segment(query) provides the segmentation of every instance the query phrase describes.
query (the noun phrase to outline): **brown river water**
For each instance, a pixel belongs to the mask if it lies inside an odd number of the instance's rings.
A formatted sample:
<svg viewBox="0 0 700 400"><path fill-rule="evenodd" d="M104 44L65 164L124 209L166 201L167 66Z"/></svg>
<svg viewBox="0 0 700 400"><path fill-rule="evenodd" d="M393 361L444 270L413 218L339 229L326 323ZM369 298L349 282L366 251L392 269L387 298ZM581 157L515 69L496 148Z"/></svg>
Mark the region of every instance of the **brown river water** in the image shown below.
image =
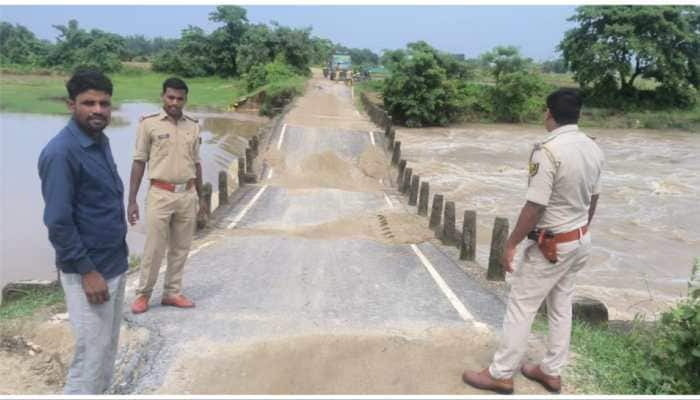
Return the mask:
<svg viewBox="0 0 700 400"><path fill-rule="evenodd" d="M54 254L42 219L44 206L37 169L38 156L44 145L64 127L70 116L54 116L2 112L0 116L0 136L2 201L0 205L0 289L9 282L30 279L54 279L56 275L54 264ZM229 114L225 115L195 111L189 113L199 118L202 129L202 140L201 155L203 162L203 178L216 188L218 184L218 171L227 169L230 163L235 162L238 155L243 155L249 138L255 135L264 120L255 116ZM132 103L124 105L113 113L112 123L105 131L110 139L113 155L125 188L126 200L137 123L141 115L159 111L159 104ZM142 220L128 230L127 239L131 254L141 254L143 247L145 228L142 221L147 184L143 182L139 191L139 201L142 212Z"/></svg>
<svg viewBox="0 0 700 400"><path fill-rule="evenodd" d="M636 306L662 302L687 294L687 282L694 258L700 256L700 134L644 130L617 130L583 129L594 137L608 158L603 177L603 190L592 229L594 248L591 261L578 277L581 290L605 298L613 299L632 294L626 305L629 318L636 312L650 309ZM532 144L547 137L545 129L534 125L466 125L454 128L399 129L396 138L402 142L402 156L421 178L430 182L431 195L442 192L447 200L455 201L460 228L463 212L468 209L477 211L477 261L487 266L491 231L495 216L508 217L512 231L523 203L527 184L527 163Z"/></svg>

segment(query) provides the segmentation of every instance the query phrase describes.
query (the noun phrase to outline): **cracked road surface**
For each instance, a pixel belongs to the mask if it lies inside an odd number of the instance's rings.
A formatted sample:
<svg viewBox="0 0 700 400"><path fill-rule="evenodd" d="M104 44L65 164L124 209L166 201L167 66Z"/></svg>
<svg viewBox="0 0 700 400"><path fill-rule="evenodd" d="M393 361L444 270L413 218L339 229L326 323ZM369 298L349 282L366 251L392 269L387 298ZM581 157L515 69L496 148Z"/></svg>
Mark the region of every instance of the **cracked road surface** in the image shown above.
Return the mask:
<svg viewBox="0 0 700 400"><path fill-rule="evenodd" d="M150 331L140 350L120 358L120 378L114 388L116 393L205 394L459 394L482 393L461 383L462 369L486 367L494 350L504 310L503 302L467 277L457 263L432 242L425 218L414 216L391 183L393 178L384 149L383 134L355 109L351 87L315 77L273 134L263 155L265 168L262 182L242 188L237 202L225 209L215 228L195 243L186 266L183 291L196 302L196 308L184 310L159 306L160 288L154 294L150 311L139 315L125 314L130 325ZM542 389L521 378L516 379L517 393L545 393Z"/></svg>

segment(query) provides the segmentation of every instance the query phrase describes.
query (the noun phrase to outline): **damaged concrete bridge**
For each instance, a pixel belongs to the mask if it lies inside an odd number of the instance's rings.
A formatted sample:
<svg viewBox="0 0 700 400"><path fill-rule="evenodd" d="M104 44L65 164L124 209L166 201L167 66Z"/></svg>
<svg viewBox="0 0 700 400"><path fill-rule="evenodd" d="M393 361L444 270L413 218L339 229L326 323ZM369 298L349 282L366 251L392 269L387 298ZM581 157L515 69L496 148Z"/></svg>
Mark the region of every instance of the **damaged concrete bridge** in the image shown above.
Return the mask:
<svg viewBox="0 0 700 400"><path fill-rule="evenodd" d="M260 139L257 183L242 186L215 212L208 228L194 243L185 269L184 292L196 302L196 308L184 310L156 305L142 315L125 314L129 328L143 333L140 343L120 350L117 381L111 390L115 393L152 394L459 394L480 393L460 382L462 369L486 366L493 352L504 311L503 300L464 273L457 258L435 239L426 217L419 215L398 190L396 168L391 168L385 132L356 109L352 87L315 77L307 85L306 91L267 136ZM518 377L518 393L544 393L538 387ZM127 301L133 300L133 280L127 292Z"/></svg>

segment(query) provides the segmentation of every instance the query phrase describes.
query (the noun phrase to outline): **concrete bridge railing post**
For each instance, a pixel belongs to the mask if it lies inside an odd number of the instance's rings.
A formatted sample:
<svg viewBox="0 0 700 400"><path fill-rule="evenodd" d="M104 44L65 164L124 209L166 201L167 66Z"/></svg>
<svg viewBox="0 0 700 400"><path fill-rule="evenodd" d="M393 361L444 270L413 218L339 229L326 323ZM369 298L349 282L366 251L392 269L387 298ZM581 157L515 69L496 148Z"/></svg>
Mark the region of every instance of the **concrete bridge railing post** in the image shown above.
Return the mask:
<svg viewBox="0 0 700 400"><path fill-rule="evenodd" d="M444 215L442 236L442 240L444 244L454 246L459 244L459 236L456 230L456 212L455 203L452 201L445 202Z"/></svg>
<svg viewBox="0 0 700 400"><path fill-rule="evenodd" d="M420 192L417 211L418 215L427 216L428 214L429 188L429 182L425 181L421 183Z"/></svg>
<svg viewBox="0 0 700 400"><path fill-rule="evenodd" d="M253 150L250 148L246 148L245 152L246 168L246 173L252 173L253 171L253 166L254 158Z"/></svg>
<svg viewBox="0 0 700 400"><path fill-rule="evenodd" d="M399 162L401 155L401 142L397 140L394 144L392 158L391 164L396 166Z"/></svg>
<svg viewBox="0 0 700 400"><path fill-rule="evenodd" d="M416 206L417 204L419 187L420 181L420 177L417 175L413 175L412 178L410 186L410 191L408 204L411 206Z"/></svg>
<svg viewBox="0 0 700 400"><path fill-rule="evenodd" d="M387 140L388 142L388 148L392 151L395 145L395 138L396 132L394 128L392 127L389 132L389 135Z"/></svg>
<svg viewBox="0 0 700 400"><path fill-rule="evenodd" d="M429 228L438 231L441 224L441 221L443 209L443 195L439 194L435 194L433 198L432 207L431 213L429 221Z"/></svg>
<svg viewBox="0 0 700 400"><path fill-rule="evenodd" d="M404 175L402 184L400 188L400 193L408 195L409 193L410 185L412 177L412 168L406 168L404 171Z"/></svg>
<svg viewBox="0 0 700 400"><path fill-rule="evenodd" d="M471 210L464 211L464 216L460 252L460 260L475 261L476 239L476 212Z"/></svg>
<svg viewBox="0 0 700 400"><path fill-rule="evenodd" d="M219 172L218 180L219 186L219 205L223 205L228 203L228 196L229 192L228 187L228 172L223 170Z"/></svg>
<svg viewBox="0 0 700 400"><path fill-rule="evenodd" d="M509 230L509 224L508 219L501 217L497 217L494 224L492 238L487 275L487 280L501 281L505 281L505 273L501 265L501 260L504 252Z"/></svg>
<svg viewBox="0 0 700 400"><path fill-rule="evenodd" d="M398 168L397 185L399 185L399 191L400 189L400 185L402 184L403 180L403 174L405 170L407 163L406 159L402 159L399 163Z"/></svg>
<svg viewBox="0 0 700 400"><path fill-rule="evenodd" d="M239 186L241 186L245 184L245 161L243 157L238 157L238 176Z"/></svg>

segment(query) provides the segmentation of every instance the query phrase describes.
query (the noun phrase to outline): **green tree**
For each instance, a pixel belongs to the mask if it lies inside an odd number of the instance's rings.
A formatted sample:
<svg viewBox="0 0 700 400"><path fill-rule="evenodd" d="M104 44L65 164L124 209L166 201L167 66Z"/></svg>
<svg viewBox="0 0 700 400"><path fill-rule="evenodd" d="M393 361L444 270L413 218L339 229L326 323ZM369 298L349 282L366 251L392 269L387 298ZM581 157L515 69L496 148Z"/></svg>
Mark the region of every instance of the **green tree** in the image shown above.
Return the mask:
<svg viewBox="0 0 700 400"><path fill-rule="evenodd" d="M153 62L153 70L161 72L168 72L177 74L188 77L204 76L214 74L216 70L214 62L211 57L211 48L208 36L201 28L190 25L182 31L181 37L175 51L161 51L156 57Z"/></svg>
<svg viewBox="0 0 700 400"><path fill-rule="evenodd" d="M389 49L384 49L380 58L380 63L386 68L391 71L407 56L406 51L402 49L391 50Z"/></svg>
<svg viewBox="0 0 700 400"><path fill-rule="evenodd" d="M522 122L530 120L535 120L541 117L545 106L545 95L553 88L548 86L539 75L526 72L527 71L517 71L514 72L502 74L495 86L491 88L491 101L493 114L498 121L507 122Z"/></svg>
<svg viewBox="0 0 700 400"><path fill-rule="evenodd" d="M130 61L138 59L144 60L148 56L151 54L151 42L143 35L131 35L125 37L127 58Z"/></svg>
<svg viewBox="0 0 700 400"><path fill-rule="evenodd" d="M238 48L244 34L248 28L247 11L243 8L238 6L228 5L217 6L215 11L210 14L209 19L214 22L223 23L222 27L218 28L211 34L210 41L211 53L208 55L213 59L213 63L217 74L224 76L234 76L239 72L236 63Z"/></svg>
<svg viewBox="0 0 700 400"><path fill-rule="evenodd" d="M95 29L88 32L80 28L77 20L70 20L68 25L53 25L60 32L55 46L53 46L47 57L46 63L50 66L55 66L67 69L74 69L78 67L91 67L98 68L106 72L118 71L121 67L121 60L125 58L127 54L126 41L119 35Z"/></svg>
<svg viewBox="0 0 700 400"><path fill-rule="evenodd" d="M38 65L43 63L50 49L50 43L38 40L34 34L24 26L18 24L14 25L6 22L0 22L0 64L11 64Z"/></svg>
<svg viewBox="0 0 700 400"><path fill-rule="evenodd" d="M562 58L557 59L544 61L540 66L541 70L545 73L564 73L568 72L566 60Z"/></svg>
<svg viewBox="0 0 700 400"><path fill-rule="evenodd" d="M325 64L333 53L334 47L333 42L328 39L316 37L313 37L310 39L312 47L312 56L310 61L312 65L325 65Z"/></svg>
<svg viewBox="0 0 700 400"><path fill-rule="evenodd" d="M311 28L298 29L281 26L273 21L275 46L274 50L275 58L279 56L283 57L284 61L291 66L294 71L301 75L309 75L311 61L313 54L313 49L310 36Z"/></svg>
<svg viewBox="0 0 700 400"><path fill-rule="evenodd" d="M255 65L264 65L272 61L274 57L274 39L273 34L269 28L264 24L250 25L245 32L238 47L236 58L237 69L239 74L247 74Z"/></svg>
<svg viewBox="0 0 700 400"><path fill-rule="evenodd" d="M512 46L496 46L493 50L482 55L481 58L483 65L489 69L493 75L497 82L502 75L524 70L532 63L531 59L522 57L516 47Z"/></svg>
<svg viewBox="0 0 700 400"><path fill-rule="evenodd" d="M456 81L448 79L446 70L440 66L439 60L432 48L423 44L409 44L408 54L393 69L391 76L386 80L383 91L384 105L387 110L396 120L404 122L408 126L445 125L454 119L459 113L459 104Z"/></svg>
<svg viewBox="0 0 700 400"><path fill-rule="evenodd" d="M577 27L566 32L559 48L581 86L600 96L606 95L611 98L636 99L638 94L635 83L639 78L654 79L659 85L656 91L656 101L667 102L680 106L693 104L700 81L698 70L698 61L700 57L700 12L698 7L690 6L583 6L577 8L575 15L568 20L578 23Z"/></svg>

